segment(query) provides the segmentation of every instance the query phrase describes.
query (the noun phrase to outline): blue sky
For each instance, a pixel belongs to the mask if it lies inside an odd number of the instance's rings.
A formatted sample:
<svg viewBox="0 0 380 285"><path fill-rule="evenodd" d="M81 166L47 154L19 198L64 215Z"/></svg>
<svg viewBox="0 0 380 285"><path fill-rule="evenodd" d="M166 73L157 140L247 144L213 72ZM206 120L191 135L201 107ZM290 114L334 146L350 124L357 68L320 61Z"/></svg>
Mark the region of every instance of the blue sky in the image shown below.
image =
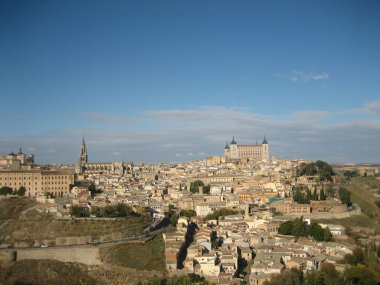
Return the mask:
<svg viewBox="0 0 380 285"><path fill-rule="evenodd" d="M20 147L26 151L35 153L38 162L76 162L82 136L87 140L90 161L122 160L132 161L182 161L222 153L225 142L234 135L239 143L252 143L267 135L273 156L294 158L323 159L332 162L380 162L380 1L0 1L0 96L1 102L0 127L0 153L7 153Z"/></svg>

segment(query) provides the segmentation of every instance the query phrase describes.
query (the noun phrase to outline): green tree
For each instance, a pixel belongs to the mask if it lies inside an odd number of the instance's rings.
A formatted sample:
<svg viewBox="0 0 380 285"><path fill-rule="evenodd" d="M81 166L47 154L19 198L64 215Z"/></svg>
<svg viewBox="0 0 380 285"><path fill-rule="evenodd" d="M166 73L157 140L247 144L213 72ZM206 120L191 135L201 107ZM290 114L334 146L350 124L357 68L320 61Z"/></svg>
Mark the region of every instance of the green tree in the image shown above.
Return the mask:
<svg viewBox="0 0 380 285"><path fill-rule="evenodd" d="M318 161L306 164L306 163L301 164L298 168L297 171L297 176L318 176L320 181L332 181L332 176L334 175L333 168L327 163L323 161L319 160Z"/></svg>
<svg viewBox="0 0 380 285"><path fill-rule="evenodd" d="M302 271L291 269L293 270L287 271L282 272L284 273L274 275L268 283L268 281L264 282L264 285L302 285L303 283L303 275Z"/></svg>
<svg viewBox="0 0 380 285"><path fill-rule="evenodd" d="M115 217L115 208L111 206L105 206L105 207L101 209L101 216L106 217Z"/></svg>
<svg viewBox="0 0 380 285"><path fill-rule="evenodd" d="M293 231L292 226L292 221L289 221L282 223L279 228L278 231L279 234L286 235L292 235Z"/></svg>
<svg viewBox="0 0 380 285"><path fill-rule="evenodd" d="M328 187L326 192L328 197L334 197L335 195L335 191L333 187L330 186Z"/></svg>
<svg viewBox="0 0 380 285"><path fill-rule="evenodd" d="M310 204L310 200L314 200L313 199L310 189L307 188L306 193L306 199Z"/></svg>
<svg viewBox="0 0 380 285"><path fill-rule="evenodd" d="M204 185L203 181L199 180L197 180L195 181L190 183L190 191L193 193L199 193L199 189L200 185L202 188Z"/></svg>
<svg viewBox="0 0 380 285"><path fill-rule="evenodd" d="M293 187L293 200L298 203L302 204L306 204L310 203L310 200L308 200L304 193L304 188L301 186L297 186Z"/></svg>
<svg viewBox="0 0 380 285"><path fill-rule="evenodd" d="M118 203L115 208L114 216L119 217L124 217L128 216L132 214L132 208L129 206L122 203Z"/></svg>
<svg viewBox="0 0 380 285"><path fill-rule="evenodd" d="M350 178L358 176L358 171L356 170L349 171L351 170L347 170L345 171L344 171L343 175L346 177Z"/></svg>
<svg viewBox="0 0 380 285"><path fill-rule="evenodd" d="M87 207L83 207L74 205L72 205L70 209L70 213L72 216L79 217L88 217L89 215L89 211Z"/></svg>
<svg viewBox="0 0 380 285"><path fill-rule="evenodd" d="M318 200L318 198L317 189L315 185L314 188L312 196L312 200Z"/></svg>
<svg viewBox="0 0 380 285"><path fill-rule="evenodd" d="M178 217L174 214L173 213L170 217L170 222L173 227L176 227L178 221Z"/></svg>
<svg viewBox="0 0 380 285"><path fill-rule="evenodd" d="M345 278L346 278L347 282L346 284L370 285L378 285L380 281L376 276L375 272L368 267L363 265L358 265L353 267L347 268L345 272L344 273Z"/></svg>
<svg viewBox="0 0 380 285"><path fill-rule="evenodd" d="M13 192L12 188L11 188L7 186L4 186L0 188L0 195L8 195L12 194L12 190Z"/></svg>
<svg viewBox="0 0 380 285"><path fill-rule="evenodd" d="M308 228L307 224L304 220L303 217L301 217L293 220L292 230L292 234L297 237L306 236L308 236Z"/></svg>
<svg viewBox="0 0 380 285"><path fill-rule="evenodd" d="M238 214L239 212L239 211L226 208L222 208L217 210L212 213L208 214L204 219L205 220L216 220L220 218L218 217L224 216Z"/></svg>
<svg viewBox="0 0 380 285"><path fill-rule="evenodd" d="M316 222L312 222L310 226L309 231L310 236L311 236L317 241L323 241L324 239L324 231L322 227L317 223Z"/></svg>
<svg viewBox="0 0 380 285"><path fill-rule="evenodd" d="M312 270L306 274L306 284L309 285L325 285L325 280L324 276L322 272L318 270Z"/></svg>
<svg viewBox="0 0 380 285"><path fill-rule="evenodd" d="M97 217L101 217L101 208L99 207L92 207L91 210L91 214L96 216Z"/></svg>
<svg viewBox="0 0 380 285"><path fill-rule="evenodd" d="M24 186L20 186L20 187L17 191L17 195L21 197L23 197L24 196L26 192L26 188Z"/></svg>
<svg viewBox="0 0 380 285"><path fill-rule="evenodd" d="M95 195L100 193L103 192L99 189L97 189L94 183L92 183L88 186L88 190L93 198L94 197L97 196Z"/></svg>
<svg viewBox="0 0 380 285"><path fill-rule="evenodd" d="M343 259L343 262L347 264L354 265L356 264L356 260L354 255L352 254L346 254Z"/></svg>
<svg viewBox="0 0 380 285"><path fill-rule="evenodd" d="M323 186L320 192L320 196L319 194L320 197L320 200L326 200L327 196L326 197L325 193Z"/></svg>
<svg viewBox="0 0 380 285"><path fill-rule="evenodd" d="M343 284L342 276L341 275L336 269L334 265L328 262L325 262L324 264L323 262L320 268L321 272L322 273L324 277L324 281L325 285L338 285Z"/></svg>
<svg viewBox="0 0 380 285"><path fill-rule="evenodd" d="M365 256L365 252L359 247L354 248L354 249L352 254L348 254L344 256L344 262L351 265L364 264Z"/></svg>
<svg viewBox="0 0 380 285"><path fill-rule="evenodd" d="M360 247L356 247L355 249L354 247L353 254L355 258L355 264L364 264L365 257L365 253Z"/></svg>
<svg viewBox="0 0 380 285"><path fill-rule="evenodd" d="M333 236L329 228L328 227L324 229L323 230L323 241L331 241L335 240L333 238Z"/></svg>
<svg viewBox="0 0 380 285"><path fill-rule="evenodd" d="M186 210L181 210L180 212L180 216L184 216L190 218L196 216L196 212L194 210L190 209Z"/></svg>
<svg viewBox="0 0 380 285"><path fill-rule="evenodd" d="M321 181L332 181L332 177L334 174L333 168L327 163L323 161L319 160L315 162L316 168L317 166L319 179Z"/></svg>
<svg viewBox="0 0 380 285"><path fill-rule="evenodd" d="M351 204L351 193L345 188L340 188L339 191L339 197L343 204L346 204L347 206L351 206L352 202Z"/></svg>

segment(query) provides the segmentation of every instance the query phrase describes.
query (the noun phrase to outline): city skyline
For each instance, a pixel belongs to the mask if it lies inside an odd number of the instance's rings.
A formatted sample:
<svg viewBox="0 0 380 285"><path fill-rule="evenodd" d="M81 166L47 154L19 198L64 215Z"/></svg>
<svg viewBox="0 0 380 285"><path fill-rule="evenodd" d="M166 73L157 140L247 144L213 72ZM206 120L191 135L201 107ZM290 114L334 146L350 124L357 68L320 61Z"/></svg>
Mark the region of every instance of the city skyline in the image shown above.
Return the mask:
<svg viewBox="0 0 380 285"><path fill-rule="evenodd" d="M36 154L36 161L44 163L76 163L82 138L86 139L90 161L183 161L203 158L210 155L222 155L225 142L234 136L239 144L250 144L261 140L265 134L271 147L270 154L282 158L325 160L331 162L380 162L380 17L380 4L374 0L361 3L354 1L305 2L301 1L278 2L182 1L176 3L163 1L109 2L98 1L91 5L87 1L65 2L38 2L4 1L0 4L0 35L4 40L0 47L0 98L5 107L0 115L0 154L6 154L19 148Z"/></svg>

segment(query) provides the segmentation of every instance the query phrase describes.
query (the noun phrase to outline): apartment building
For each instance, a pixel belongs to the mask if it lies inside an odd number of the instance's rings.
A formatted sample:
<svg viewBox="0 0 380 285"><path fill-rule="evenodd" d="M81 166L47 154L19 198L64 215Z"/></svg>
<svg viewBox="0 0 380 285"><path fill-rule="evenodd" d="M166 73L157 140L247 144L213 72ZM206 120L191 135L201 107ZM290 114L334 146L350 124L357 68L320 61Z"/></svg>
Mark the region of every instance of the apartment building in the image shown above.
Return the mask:
<svg viewBox="0 0 380 285"><path fill-rule="evenodd" d="M49 192L55 195L61 195L69 193L71 188L74 183L74 172L72 171L61 170L57 171L37 170L0 170L0 187L7 186L11 188L16 190L23 186L27 189L25 195L35 197L35 196L44 195Z"/></svg>

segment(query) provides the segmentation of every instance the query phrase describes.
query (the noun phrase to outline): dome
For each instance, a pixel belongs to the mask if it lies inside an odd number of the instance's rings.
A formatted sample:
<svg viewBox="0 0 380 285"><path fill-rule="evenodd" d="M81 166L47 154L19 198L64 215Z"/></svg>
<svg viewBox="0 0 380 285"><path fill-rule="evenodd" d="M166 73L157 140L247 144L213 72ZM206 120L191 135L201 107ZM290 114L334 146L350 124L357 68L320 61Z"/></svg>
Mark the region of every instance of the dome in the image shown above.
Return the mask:
<svg viewBox="0 0 380 285"><path fill-rule="evenodd" d="M264 140L263 140L262 144L268 144L267 139L266 141L266 136L264 136Z"/></svg>
<svg viewBox="0 0 380 285"><path fill-rule="evenodd" d="M233 145L233 144L236 145L237 144L234 138L234 135L230 144Z"/></svg>

